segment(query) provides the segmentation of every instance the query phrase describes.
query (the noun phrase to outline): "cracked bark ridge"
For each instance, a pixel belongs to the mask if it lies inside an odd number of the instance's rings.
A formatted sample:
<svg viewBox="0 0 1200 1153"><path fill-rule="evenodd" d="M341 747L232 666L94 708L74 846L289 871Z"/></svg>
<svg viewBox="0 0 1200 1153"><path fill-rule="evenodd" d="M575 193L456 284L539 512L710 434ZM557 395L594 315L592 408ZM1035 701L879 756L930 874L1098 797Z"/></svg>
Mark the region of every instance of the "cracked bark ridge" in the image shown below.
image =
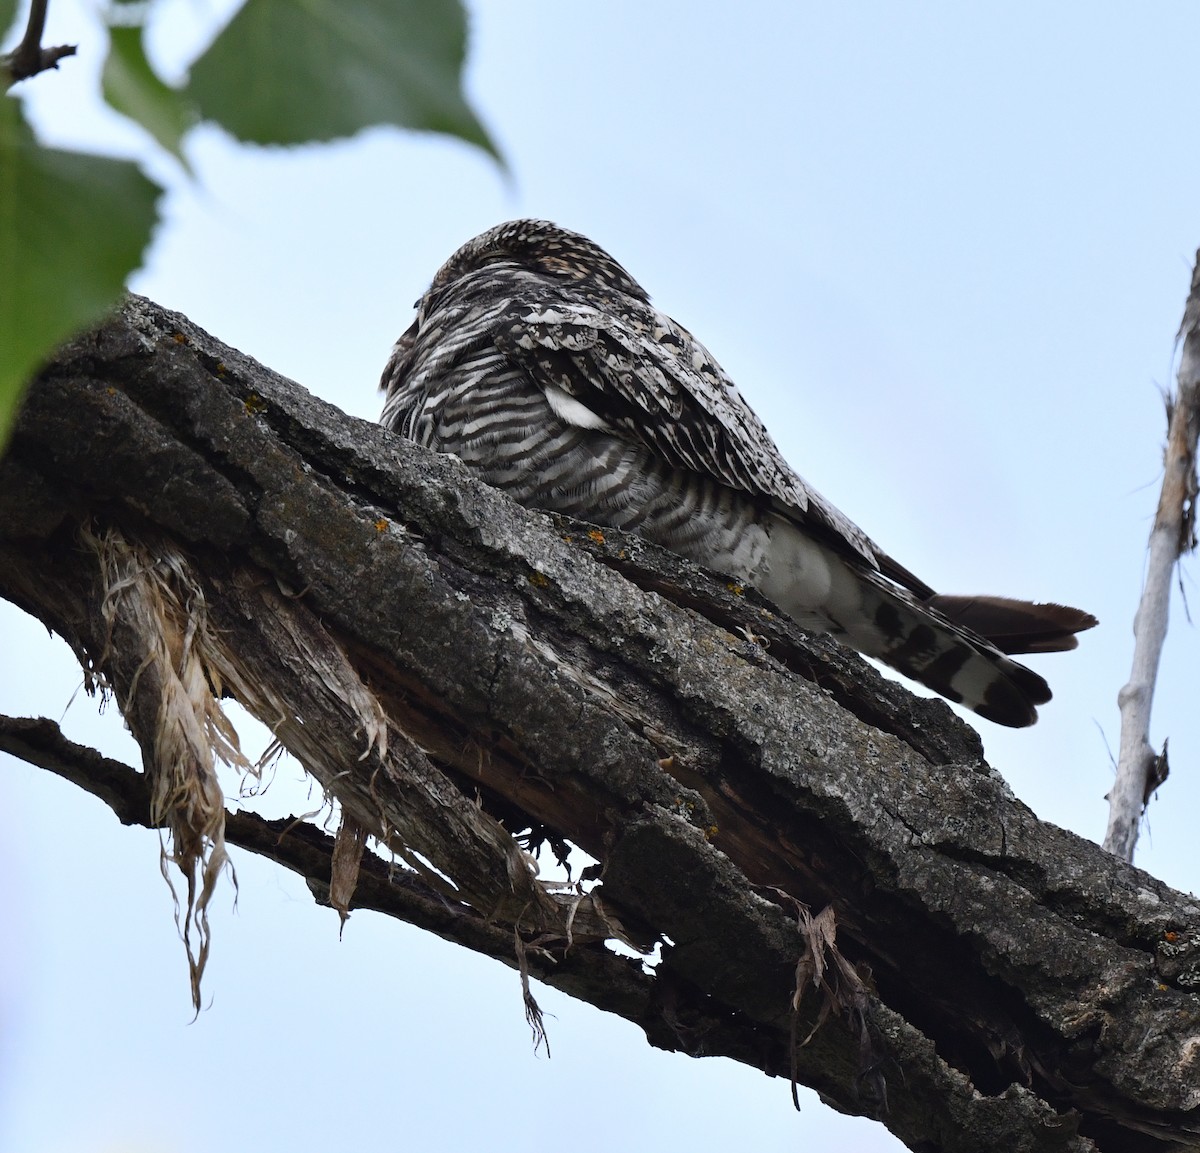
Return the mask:
<svg viewBox="0 0 1200 1153"><path fill-rule="evenodd" d="M835 908L838 952L861 974L869 973L867 1023L881 1046L888 1110L880 1119L914 1150L1195 1149L1200 1146L1200 904L1055 826L1039 823L982 760L978 740L940 701L920 701L826 639L810 639L749 592L632 538L524 511L443 459L321 402L183 319L134 297L106 325L75 341L47 366L30 392L0 483L0 592L65 636L88 668L103 652L98 573L79 547L79 526L111 526L144 547L181 550L222 642L223 684L274 728L354 821L436 867L389 878L364 856L351 907L376 907L514 965L513 930L520 932L532 975L642 1025L651 1044L699 1055L725 1055L786 1078L791 1068L793 1026L802 1039L816 1022L820 998L804 997L799 1022L790 1018L797 962L806 948L792 903ZM867 1112L859 1033L835 1015L794 1055L798 1078L845 1112ZM603 879L585 902L533 879L511 835L527 826L567 839L599 859ZM295 828L275 844L276 860L302 870L327 901L332 847ZM105 670L145 751L132 672L115 650ZM663 955L652 977L601 942L619 934ZM346 706L352 688L378 706L387 746L367 739L363 708Z"/></svg>

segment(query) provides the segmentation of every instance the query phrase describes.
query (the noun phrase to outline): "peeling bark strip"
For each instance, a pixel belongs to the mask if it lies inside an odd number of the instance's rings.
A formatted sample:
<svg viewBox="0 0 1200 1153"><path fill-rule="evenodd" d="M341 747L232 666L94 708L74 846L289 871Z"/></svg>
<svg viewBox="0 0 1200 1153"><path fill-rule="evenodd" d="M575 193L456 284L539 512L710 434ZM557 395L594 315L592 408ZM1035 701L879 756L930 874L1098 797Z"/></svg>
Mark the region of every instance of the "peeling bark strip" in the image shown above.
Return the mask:
<svg viewBox="0 0 1200 1153"><path fill-rule="evenodd" d="M129 541L112 524L97 535L86 522L79 529L80 546L95 560L101 584L100 614L106 628L105 647L90 671L109 687L105 672L115 645L120 648L126 663L131 655L137 658L136 670L120 684L122 715L132 714L137 699L151 753L144 761L151 788L151 823L170 830L171 852L163 846L160 866L176 900L176 914L188 960L193 1006L198 1014L201 1007L200 986L211 943L207 909L222 870L228 864L224 835L224 800L215 770L217 759L245 774L257 772L241 753L237 735L219 705L221 648L208 623L204 593L179 550L165 541L155 552ZM175 864L185 881L185 902L181 912L168 864Z"/></svg>
<svg viewBox="0 0 1200 1153"><path fill-rule="evenodd" d="M214 646L205 663L208 690L233 694L277 733L352 820L424 872L395 873L365 854L352 899L340 864L337 900L407 918L642 1025L652 1044L697 1055L726 1055L786 1078L791 1071L844 1111L865 1112L864 1074L887 1080L887 1127L921 1150L1149 1150L1200 1146L1200 905L1078 838L1036 820L981 760L977 738L940 703L918 701L828 640L811 640L758 599L636 540L527 513L445 460L344 415L157 306L135 299L98 331L64 349L34 385L0 478L0 592L68 638L86 669L109 678L154 781L166 755L154 741L162 693L150 685L161 666L102 612L112 581L80 533L112 534L162 565L186 564L185 587L200 590ZM36 723L8 723L0 744L98 790L126 817L146 795L143 779L71 749ZM296 869L329 901L333 840L305 826L272 831L227 814L224 830ZM601 862L603 882L586 898L539 884L514 834L525 829L580 845ZM799 961L821 947L848 982L820 1030L821 990L792 1007ZM646 947L670 939L652 977L603 946L614 935ZM796 904L835 911L805 934L796 923Z"/></svg>

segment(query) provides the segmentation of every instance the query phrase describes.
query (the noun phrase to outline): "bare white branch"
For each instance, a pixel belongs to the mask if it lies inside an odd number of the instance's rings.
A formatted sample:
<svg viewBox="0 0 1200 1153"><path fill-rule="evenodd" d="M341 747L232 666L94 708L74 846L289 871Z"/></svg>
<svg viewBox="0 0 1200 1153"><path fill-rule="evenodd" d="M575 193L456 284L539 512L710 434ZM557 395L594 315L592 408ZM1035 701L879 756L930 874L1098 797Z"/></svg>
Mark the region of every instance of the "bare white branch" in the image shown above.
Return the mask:
<svg viewBox="0 0 1200 1153"><path fill-rule="evenodd" d="M1194 547L1194 507L1197 489L1196 466L1197 431L1200 424L1200 252L1177 340L1181 347L1177 394L1168 405L1168 434L1161 494L1149 541L1147 569L1142 597L1134 621L1134 651L1130 678L1118 695L1122 724L1116 780L1109 795L1110 815L1103 848L1127 861L1132 861L1142 813L1150 796L1166 777L1166 747L1157 755L1149 740L1149 726L1158 668L1168 624L1171 581L1178 559Z"/></svg>

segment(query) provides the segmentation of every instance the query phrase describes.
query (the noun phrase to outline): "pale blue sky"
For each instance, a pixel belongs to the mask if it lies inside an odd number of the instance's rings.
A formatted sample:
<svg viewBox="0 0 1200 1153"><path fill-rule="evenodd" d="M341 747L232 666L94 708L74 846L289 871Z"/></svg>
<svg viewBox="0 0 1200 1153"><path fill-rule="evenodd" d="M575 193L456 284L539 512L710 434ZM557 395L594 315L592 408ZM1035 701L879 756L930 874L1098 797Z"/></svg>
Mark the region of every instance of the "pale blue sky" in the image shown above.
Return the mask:
<svg viewBox="0 0 1200 1153"><path fill-rule="evenodd" d="M435 268L464 240L506 217L541 215L594 237L718 356L798 470L906 565L946 592L993 592L1080 604L1102 619L1077 653L1038 660L1056 693L1036 729L1012 733L978 721L992 762L1036 813L1094 839L1102 835L1130 636L1161 464L1164 386L1200 226L1200 157L1193 146L1200 11L1194 4L749 4L545 3L475 3L469 89L511 166L507 180L485 156L445 140L380 129L340 145L286 152L239 148L211 129L188 138L196 185L162 161L152 169L174 187L146 270L133 285L349 411L374 417L378 371ZM355 914L339 944L336 919L289 876L237 854L240 897L218 896L205 1012L191 1025L186 974L152 833L121 828L103 805L29 767L4 759L0 780L0 1150L21 1153L308 1149L377 1144L445 1150L525 1147L531 1124L583 1153L629 1144L702 1153L752 1143L756 1150L899 1148L879 1126L837 1118L811 1097L795 1116L785 1085L730 1063L651 1052L636 1029L543 990L554 1059L533 1055L513 973L372 914ZM1176 597L1153 734L1170 737L1173 774L1153 808L1137 862L1176 887L1200 889L1194 830L1200 803L1197 637ZM0 711L61 716L68 734L135 762L114 710L98 718L68 653L37 625L0 605ZM140 135L95 108L101 45L89 7L53 0L50 40L79 40L80 56L25 87L43 139L147 153ZM177 66L222 5L178 0L157 45ZM303 789L280 780L278 806L304 808ZM1193 562L1182 579L1196 603Z"/></svg>

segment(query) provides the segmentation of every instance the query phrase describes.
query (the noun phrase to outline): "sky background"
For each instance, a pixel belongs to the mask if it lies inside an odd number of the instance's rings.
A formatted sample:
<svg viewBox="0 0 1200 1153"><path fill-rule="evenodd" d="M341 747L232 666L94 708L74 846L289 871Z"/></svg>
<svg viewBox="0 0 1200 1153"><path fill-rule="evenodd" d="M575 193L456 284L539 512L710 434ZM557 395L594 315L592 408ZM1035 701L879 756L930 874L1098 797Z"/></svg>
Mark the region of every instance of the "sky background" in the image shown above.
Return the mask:
<svg viewBox="0 0 1200 1153"><path fill-rule="evenodd" d="M185 142L195 181L159 157L147 169L171 187L156 240L132 286L352 413L375 418L379 371L433 273L459 244L504 218L543 216L596 239L715 353L799 472L907 566L943 592L990 592L1080 605L1101 618L1076 653L1031 660L1056 691L1036 728L1013 733L977 720L991 762L1041 818L1101 839L1147 539L1157 497L1174 342L1200 232L1200 150L1195 149L1196 4L939 4L516 3L472 4L468 91L510 165L507 177L486 155L453 141L380 128L340 144L287 151L240 147L214 129L197 129ZM797 1116L785 1084L733 1063L652 1052L636 1028L540 988L554 1057L534 1054L512 971L372 913L355 913L339 942L335 913L315 906L297 878L232 849L241 888L217 894L204 1012L192 1022L186 970L153 832L122 828L104 805L41 771L0 756L0 1152L91 1153L396 1146L420 1149L523 1148L546 1139L588 1153L629 1144L702 1153L753 1144L756 1151L901 1148L878 1124L839 1117L807 1093ZM1200 889L1194 830L1200 802L1197 635L1177 589L1154 715L1153 741L1170 738L1172 777L1152 804L1136 862L1180 890ZM140 765L114 707L100 716L64 643L0 602L0 711L60 719L69 736ZM91 7L53 0L46 42L79 42L79 57L21 87L41 140L151 158L144 136L101 108L95 92L105 42ZM212 32L229 3L172 0L151 46L177 75ZM270 813L316 808L294 766L282 765L266 802ZM1187 562L1179 584L1196 605L1195 561ZM240 720L245 745L257 753L266 738Z"/></svg>

